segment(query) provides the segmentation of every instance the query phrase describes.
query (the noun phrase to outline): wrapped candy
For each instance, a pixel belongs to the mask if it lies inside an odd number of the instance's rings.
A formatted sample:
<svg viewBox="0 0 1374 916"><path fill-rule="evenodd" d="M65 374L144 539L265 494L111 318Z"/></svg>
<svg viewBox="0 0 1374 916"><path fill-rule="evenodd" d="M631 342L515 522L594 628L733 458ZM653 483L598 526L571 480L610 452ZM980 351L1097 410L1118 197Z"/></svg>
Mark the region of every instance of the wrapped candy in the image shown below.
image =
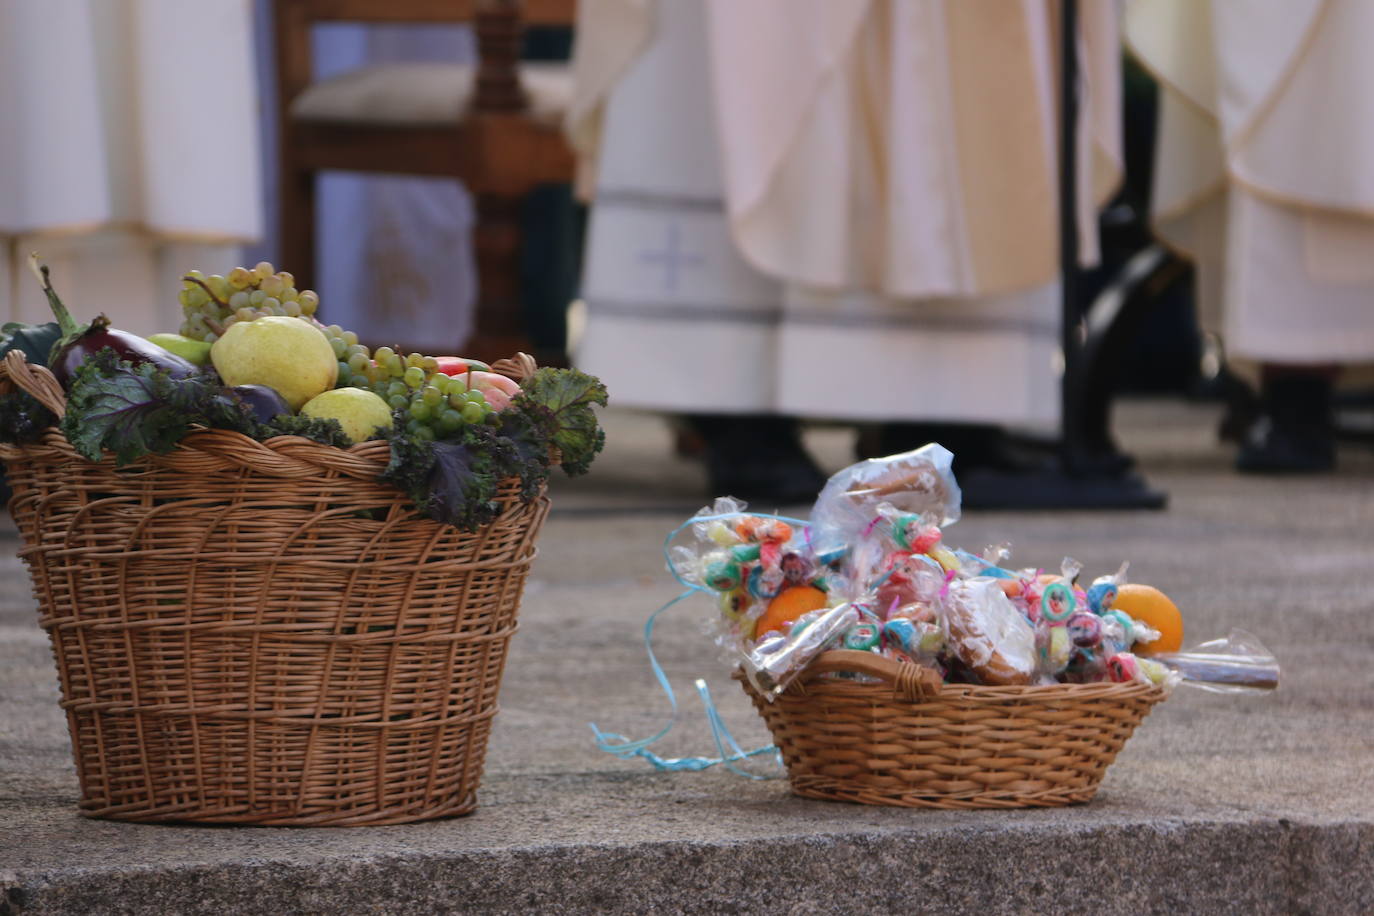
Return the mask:
<svg viewBox="0 0 1374 916"><path fill-rule="evenodd" d="M1166 666L1150 658L1137 656L1132 653L1118 653L1107 660L1106 668L1109 681L1120 683L1139 683L1148 685L1172 687L1181 680L1181 675L1170 671Z"/></svg>
<svg viewBox="0 0 1374 916"><path fill-rule="evenodd" d="M963 572L963 563L954 552L942 544L943 534L940 528L929 514L922 515L904 514L891 519L893 541L899 550L908 552L912 555L928 556L948 572ZM880 515L890 514L890 507L885 506L880 509Z"/></svg>
<svg viewBox="0 0 1374 916"><path fill-rule="evenodd" d="M1066 621L1066 629L1070 640L1073 646L1078 649L1094 649L1100 644L1102 636L1102 626L1100 618L1094 613L1082 611L1077 611Z"/></svg>
<svg viewBox="0 0 1374 916"><path fill-rule="evenodd" d="M838 606L812 612L795 623L787 635L776 634L765 637L744 654L741 664L743 671L760 695L770 698L778 694L822 651L829 647L831 642L859 623L861 615L859 608L850 602Z"/></svg>
<svg viewBox="0 0 1374 916"><path fill-rule="evenodd" d="M1039 618L1035 625L1036 641L1038 657L1038 670L1043 679L1052 679L1066 670L1070 663L1073 647L1066 623L1078 608L1078 600L1074 590L1068 581L1061 579L1045 584L1040 594L1039 607Z"/></svg>
<svg viewBox="0 0 1374 916"><path fill-rule="evenodd" d="M881 577L875 592L875 603L880 614L886 618L898 615L933 620L946 580L944 575L936 564L924 557L894 555L887 573Z"/></svg>
<svg viewBox="0 0 1374 916"><path fill-rule="evenodd" d="M1129 566L1079 587L1080 563L1065 557L1056 576L1037 569L1012 570L1008 545L991 546L978 555L947 546L942 527L958 519L958 487L949 471L949 452L934 444L908 453L856 464L833 476L816 502L811 525L747 512L742 502L720 499L691 525L697 544L671 550L670 565L687 584L717 594L719 643L732 653L761 694L771 698L821 652L833 647L876 652L943 671L960 680L992 685L1113 680L1172 684L1184 670L1208 677L1263 681L1269 668L1210 652L1177 653L1167 662L1137 655L1134 647L1158 639L1157 630L1113 607Z"/></svg>
<svg viewBox="0 0 1374 916"><path fill-rule="evenodd" d="M862 651L871 651L879 648L882 631L881 625L874 622L861 622L849 628L842 637L841 644L843 648Z"/></svg>
<svg viewBox="0 0 1374 916"><path fill-rule="evenodd" d="M1214 692L1251 692L1277 689L1281 670L1278 661L1256 636L1244 630L1234 628L1227 637L1206 642L1176 653L1162 653L1152 657L1154 661L1181 675L1184 683Z"/></svg>
<svg viewBox="0 0 1374 916"><path fill-rule="evenodd" d="M884 652L899 658L943 672L943 667L939 662L939 655L946 647L943 630L939 623L898 616L888 619L882 626L882 644Z"/></svg>
<svg viewBox="0 0 1374 916"><path fill-rule="evenodd" d="M1122 584L1124 584L1129 562L1124 562L1115 574L1100 577L1095 579L1087 591L1087 603L1089 608L1093 613L1101 615L1112 609Z"/></svg>

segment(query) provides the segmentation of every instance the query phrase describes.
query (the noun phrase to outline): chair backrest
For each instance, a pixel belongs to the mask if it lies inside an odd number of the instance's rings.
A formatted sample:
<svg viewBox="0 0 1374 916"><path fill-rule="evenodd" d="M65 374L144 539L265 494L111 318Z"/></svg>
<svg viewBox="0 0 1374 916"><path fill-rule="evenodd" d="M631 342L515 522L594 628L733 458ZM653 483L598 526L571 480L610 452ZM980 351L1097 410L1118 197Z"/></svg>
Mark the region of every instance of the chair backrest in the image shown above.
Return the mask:
<svg viewBox="0 0 1374 916"><path fill-rule="evenodd" d="M309 22L345 21L371 23L451 23L473 20L480 12L494 10L514 10L524 23L532 25L570 25L575 21L576 0L276 0L276 6L297 9Z"/></svg>
<svg viewBox="0 0 1374 916"><path fill-rule="evenodd" d="M317 23L350 22L369 24L431 24L472 22L477 39L479 62L473 105L478 112L517 111L526 104L517 71L522 30L525 25L571 26L575 21L576 0L274 0L274 20L279 112L287 111L292 100L312 82L310 29Z"/></svg>

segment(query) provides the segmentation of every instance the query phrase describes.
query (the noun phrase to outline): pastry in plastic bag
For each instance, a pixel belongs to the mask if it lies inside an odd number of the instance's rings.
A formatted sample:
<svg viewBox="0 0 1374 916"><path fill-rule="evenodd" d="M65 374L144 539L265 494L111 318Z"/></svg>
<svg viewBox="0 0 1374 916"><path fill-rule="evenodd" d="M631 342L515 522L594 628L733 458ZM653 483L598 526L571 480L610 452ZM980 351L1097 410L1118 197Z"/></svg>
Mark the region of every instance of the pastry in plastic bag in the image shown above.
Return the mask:
<svg viewBox="0 0 1374 916"><path fill-rule="evenodd" d="M1024 685L1032 683L1035 677L1037 656L1035 630L997 584L997 580L988 577L951 581L944 605L944 620L948 646L963 664L968 667L984 685Z"/></svg>
<svg viewBox="0 0 1374 916"><path fill-rule="evenodd" d="M900 513L931 516L935 524L946 527L960 518L961 492L952 472L953 455L942 446L932 443L910 452L859 462L834 474L822 490L811 512L814 549L819 553L851 546L861 539L878 514L879 506L888 505Z"/></svg>

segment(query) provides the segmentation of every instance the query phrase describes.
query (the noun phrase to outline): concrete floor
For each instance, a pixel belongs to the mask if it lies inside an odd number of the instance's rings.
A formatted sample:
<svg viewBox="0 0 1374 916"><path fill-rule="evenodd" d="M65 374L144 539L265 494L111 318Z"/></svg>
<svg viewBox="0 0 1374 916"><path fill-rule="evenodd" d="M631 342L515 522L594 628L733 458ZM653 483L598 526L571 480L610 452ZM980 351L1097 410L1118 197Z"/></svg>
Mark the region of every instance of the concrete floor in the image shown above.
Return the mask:
<svg viewBox="0 0 1374 916"><path fill-rule="evenodd" d="M750 781L725 772L659 774L643 762L612 759L594 747L588 722L637 738L658 731L668 714L643 654L644 618L677 592L661 561L662 537L707 500L700 467L672 455L666 427L654 417L610 411L608 450L589 477L559 483L513 643L478 811L469 817L401 827L310 830L149 826L82 820L52 664L19 561L0 560L0 895L0 913L335 912L893 912L1372 912L1374 901L1374 451L1346 450L1334 475L1302 479L1238 477L1214 437L1215 407L1139 401L1118 408L1118 432L1154 484L1170 492L1168 511L1149 513L968 513L946 540L972 549L1009 540L1018 562L1049 566L1072 554L1095 576L1130 559L1132 579L1163 587L1184 610L1188 643L1218 636L1239 625L1259 635L1283 662L1282 688L1268 696L1220 696L1182 688L1147 719L1109 771L1095 801L1062 810L943 812L865 807L798 799L781 779ZM683 703L682 723L655 749L666 755L713 753L690 681L706 678L732 731L747 748L767 742L766 732L700 630L713 608L692 600L666 614L654 643ZM838 427L810 432L812 449L830 471L848 463L852 434Z"/></svg>

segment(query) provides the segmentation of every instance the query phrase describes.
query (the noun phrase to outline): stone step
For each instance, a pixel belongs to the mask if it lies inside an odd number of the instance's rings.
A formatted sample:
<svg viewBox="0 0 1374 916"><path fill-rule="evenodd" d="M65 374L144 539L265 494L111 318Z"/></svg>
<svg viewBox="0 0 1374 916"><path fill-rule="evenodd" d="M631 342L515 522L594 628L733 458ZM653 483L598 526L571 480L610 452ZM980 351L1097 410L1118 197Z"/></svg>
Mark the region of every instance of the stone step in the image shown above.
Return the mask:
<svg viewBox="0 0 1374 916"><path fill-rule="evenodd" d="M605 462L590 477L559 489L520 614L477 811L468 817L395 827L311 829L139 825L82 819L54 669L13 540L0 546L0 742L0 914L585 912L813 912L1090 913L1117 912L1374 913L1374 680L1369 675L1374 638L1369 583L1373 581L1374 461L1358 453L1333 477L1281 481L1236 477L1211 438L1213 415L1175 405L1124 405L1123 438L1172 499L1167 513L968 514L950 533L950 542L975 548L1010 540L1018 559L1050 566L1067 554L1105 572L1130 558L1133 579L1163 586L1184 610L1190 642L1219 636L1238 624L1260 635L1285 665L1280 690L1265 696L1220 696L1184 688L1154 710L1121 752L1092 803L1058 810L948 811L870 807L797 798L782 779L754 781L726 772L658 774L641 760L619 761L594 748L588 722L635 738L654 733L669 716L643 654L642 621L676 592L662 565L661 540L685 515L662 505L703 503L690 476L654 488L647 468L676 473L657 428L631 415L616 415ZM689 600L665 614L654 641L682 703L681 722L656 749L666 756L713 753L690 681L704 675L731 730L747 748L769 737L701 631L710 604Z"/></svg>

